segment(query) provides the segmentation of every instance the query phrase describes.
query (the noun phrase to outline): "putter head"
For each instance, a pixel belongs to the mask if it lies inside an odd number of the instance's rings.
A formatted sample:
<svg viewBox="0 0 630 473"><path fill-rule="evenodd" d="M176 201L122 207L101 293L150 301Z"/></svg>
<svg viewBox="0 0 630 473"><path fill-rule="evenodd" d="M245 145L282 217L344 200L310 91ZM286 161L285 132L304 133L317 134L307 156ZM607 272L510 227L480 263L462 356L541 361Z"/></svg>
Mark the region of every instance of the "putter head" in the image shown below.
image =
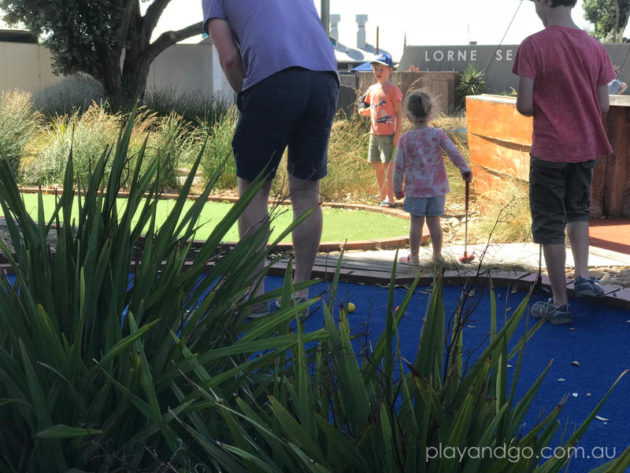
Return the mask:
<svg viewBox="0 0 630 473"><path fill-rule="evenodd" d="M460 257L459 260L461 263L466 264L472 262L474 258L474 253L469 254L466 252L465 251L464 256Z"/></svg>
<svg viewBox="0 0 630 473"><path fill-rule="evenodd" d="M539 277L534 283L534 287L533 292L542 295L546 297L551 297L552 295L550 288L543 285L542 282L542 278Z"/></svg>

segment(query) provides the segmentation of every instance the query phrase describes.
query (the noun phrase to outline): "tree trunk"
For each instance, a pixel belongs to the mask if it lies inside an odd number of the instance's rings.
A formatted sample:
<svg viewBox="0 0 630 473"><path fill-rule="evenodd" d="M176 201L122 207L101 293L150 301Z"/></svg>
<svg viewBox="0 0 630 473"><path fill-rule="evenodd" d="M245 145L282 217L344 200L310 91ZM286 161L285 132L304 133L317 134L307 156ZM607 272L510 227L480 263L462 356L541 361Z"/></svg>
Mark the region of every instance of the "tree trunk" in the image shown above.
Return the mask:
<svg viewBox="0 0 630 473"><path fill-rule="evenodd" d="M146 89L148 75L151 63L145 57L138 57L135 61L129 61L125 60L122 76L122 81L119 98L121 99L124 105L132 105L138 100L142 100Z"/></svg>

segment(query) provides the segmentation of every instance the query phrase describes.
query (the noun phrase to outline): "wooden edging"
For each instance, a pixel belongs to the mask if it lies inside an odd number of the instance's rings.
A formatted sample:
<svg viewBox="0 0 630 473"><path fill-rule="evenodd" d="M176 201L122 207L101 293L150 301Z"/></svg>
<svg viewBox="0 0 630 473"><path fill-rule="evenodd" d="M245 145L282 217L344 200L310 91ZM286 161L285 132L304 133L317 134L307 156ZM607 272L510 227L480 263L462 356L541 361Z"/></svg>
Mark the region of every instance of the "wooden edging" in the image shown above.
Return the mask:
<svg viewBox="0 0 630 473"><path fill-rule="evenodd" d="M494 287L505 287L520 291L529 291L537 278L537 274L524 271L512 271L490 270L478 275L476 271L447 271L443 273L444 283L472 288L477 287L488 287L491 280ZM340 281L352 283L379 285L389 285L391 281L391 274L384 271L371 271L351 269L341 267L339 277ZM605 306L630 310L630 288L622 288L615 286L603 286L606 295L600 300ZM331 265L317 265L313 267L312 277L326 281L331 281L335 275L336 269L336 259L331 259ZM288 263L281 260L270 267L268 274L274 276L284 276ZM396 275L395 282L397 286L410 286L416 276L404 275L400 276ZM433 281L434 277L433 273L425 273L420 277L419 286L429 286ZM5 275L10 275L14 273L10 264L3 262L0 266L0 271ZM542 279L543 286L549 288L549 278L543 274ZM568 286L569 297L575 297L573 286L571 282ZM214 267L214 263L207 263L207 271ZM185 264L192 265L192 261Z"/></svg>

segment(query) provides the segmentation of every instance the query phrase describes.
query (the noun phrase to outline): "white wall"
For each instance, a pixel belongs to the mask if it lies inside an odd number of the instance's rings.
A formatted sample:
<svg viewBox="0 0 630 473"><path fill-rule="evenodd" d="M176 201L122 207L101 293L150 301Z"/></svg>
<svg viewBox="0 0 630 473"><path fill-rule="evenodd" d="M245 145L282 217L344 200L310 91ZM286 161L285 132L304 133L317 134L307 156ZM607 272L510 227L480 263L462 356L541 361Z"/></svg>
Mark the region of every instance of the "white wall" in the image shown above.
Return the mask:
<svg viewBox="0 0 630 473"><path fill-rule="evenodd" d="M147 85L147 91L172 90L178 95L187 93L208 95L215 94L224 99L233 100L233 93L220 67L215 49L208 41L201 44L181 44L170 47L157 57L150 69ZM33 93L58 82L63 78L53 75L50 52L41 45L0 42L0 90L20 89Z"/></svg>
<svg viewBox="0 0 630 473"><path fill-rule="evenodd" d="M0 90L22 89L27 91L34 92L44 86L51 85L60 80L60 78L54 75L52 71L50 54L47 49L35 44L28 44L0 42Z"/></svg>

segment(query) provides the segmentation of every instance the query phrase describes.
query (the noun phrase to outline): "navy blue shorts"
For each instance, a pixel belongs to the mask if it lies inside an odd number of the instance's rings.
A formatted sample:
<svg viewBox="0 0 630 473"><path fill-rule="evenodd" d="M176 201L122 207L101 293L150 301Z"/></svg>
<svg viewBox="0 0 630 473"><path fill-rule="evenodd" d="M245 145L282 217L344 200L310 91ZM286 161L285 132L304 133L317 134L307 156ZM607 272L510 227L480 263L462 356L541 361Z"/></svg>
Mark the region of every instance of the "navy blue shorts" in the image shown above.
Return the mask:
<svg viewBox="0 0 630 473"><path fill-rule="evenodd" d="M288 146L288 157L287 168L289 174L300 179L313 181L323 178L327 172L327 151L330 132L336 111L339 85L336 73L312 71L301 68L288 68L269 77L240 93L236 99L240 115L232 143L236 164L237 176L251 182L266 168L267 179L272 179L275 175L284 151Z"/></svg>
<svg viewBox="0 0 630 473"><path fill-rule="evenodd" d="M576 222L585 222L589 221L590 192L593 170L597 160L576 163L554 162L544 161L531 155L529 184L530 188L530 206L532 218L532 235L535 243L550 244L560 244L565 242L565 228L567 223Z"/></svg>

